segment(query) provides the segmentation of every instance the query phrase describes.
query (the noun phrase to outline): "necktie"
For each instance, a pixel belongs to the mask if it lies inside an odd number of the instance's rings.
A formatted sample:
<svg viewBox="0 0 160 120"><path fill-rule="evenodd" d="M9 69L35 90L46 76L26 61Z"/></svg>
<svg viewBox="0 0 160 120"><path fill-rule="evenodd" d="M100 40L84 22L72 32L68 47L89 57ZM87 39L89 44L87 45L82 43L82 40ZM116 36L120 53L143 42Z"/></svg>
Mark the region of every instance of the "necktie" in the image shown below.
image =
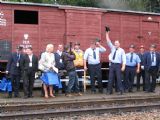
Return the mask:
<svg viewBox="0 0 160 120"><path fill-rule="evenodd" d="M131 53L130 62L134 61L133 60L133 53Z"/></svg>
<svg viewBox="0 0 160 120"><path fill-rule="evenodd" d="M152 52L152 56L151 61L154 62L154 52Z"/></svg>
<svg viewBox="0 0 160 120"><path fill-rule="evenodd" d="M141 65L142 63L143 65L143 60L144 62L143 58L143 54L140 54Z"/></svg>
<svg viewBox="0 0 160 120"><path fill-rule="evenodd" d="M21 59L20 58L20 54L18 52L17 54L17 60Z"/></svg>
<svg viewBox="0 0 160 120"><path fill-rule="evenodd" d="M96 54L93 48L93 58L96 59Z"/></svg>
<svg viewBox="0 0 160 120"><path fill-rule="evenodd" d="M112 59L114 60L116 56L117 49L117 47L115 51Z"/></svg>

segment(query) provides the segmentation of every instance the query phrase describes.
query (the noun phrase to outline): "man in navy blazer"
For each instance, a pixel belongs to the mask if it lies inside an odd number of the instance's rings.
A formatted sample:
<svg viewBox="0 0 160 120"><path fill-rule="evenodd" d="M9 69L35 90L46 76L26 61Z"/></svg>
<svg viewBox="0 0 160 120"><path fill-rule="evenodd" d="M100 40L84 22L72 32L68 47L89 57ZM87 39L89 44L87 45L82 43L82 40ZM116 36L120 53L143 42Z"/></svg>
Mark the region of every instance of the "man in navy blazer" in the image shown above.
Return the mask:
<svg viewBox="0 0 160 120"><path fill-rule="evenodd" d="M60 79L66 78L65 77L65 71L66 73L65 69L64 62L62 59L63 47L64 46L60 44L59 46L58 44L58 49L55 53L55 57L56 67L58 68L59 72L58 74ZM62 82L62 87L63 85L62 90L62 92L65 92L66 88L66 86L65 82ZM57 86L55 89L55 93L57 96L59 89Z"/></svg>
<svg viewBox="0 0 160 120"><path fill-rule="evenodd" d="M144 61L145 77L145 83L146 87L144 88L146 88L146 92L155 92L156 83L156 79L158 71L160 64L160 55L159 55L157 51L156 53L156 45L154 44L153 43L150 47L150 51L145 53L144 56ZM150 79L152 76L152 80Z"/></svg>
<svg viewBox="0 0 160 120"><path fill-rule="evenodd" d="M6 70L6 74L9 74L11 78L12 85L14 92L14 97L20 97L19 94L19 87L21 75L20 62L21 61L23 56L22 51L23 53L23 47L21 46L17 46L16 51L17 52L13 52L10 56L8 60L8 62ZM12 96L12 92L10 92L9 95L10 99Z"/></svg>
<svg viewBox="0 0 160 120"><path fill-rule="evenodd" d="M33 53L32 47L28 47L27 49L26 47L26 53L23 58L21 62L21 67L23 74L23 81L24 95L25 100L26 98L30 98L33 97L33 91L35 76L35 74L38 70L38 57L35 55Z"/></svg>

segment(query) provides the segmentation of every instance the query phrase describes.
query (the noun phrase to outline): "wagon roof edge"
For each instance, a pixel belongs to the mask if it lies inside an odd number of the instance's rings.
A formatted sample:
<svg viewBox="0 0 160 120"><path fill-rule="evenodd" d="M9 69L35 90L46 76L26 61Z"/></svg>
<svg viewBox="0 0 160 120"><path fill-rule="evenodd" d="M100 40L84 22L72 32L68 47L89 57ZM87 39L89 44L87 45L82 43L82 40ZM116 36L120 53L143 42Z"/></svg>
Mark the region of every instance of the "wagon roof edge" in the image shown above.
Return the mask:
<svg viewBox="0 0 160 120"><path fill-rule="evenodd" d="M4 1L0 1L0 4L5 4L20 5L25 5L36 6L53 7L61 9L71 9L86 10L92 11L107 12L119 12L124 13L139 14L153 15L157 15L160 16L160 13L147 12L139 11L125 10L113 9L97 8L93 7L89 7L73 6L67 5L51 4L45 4L39 3L23 2L16 2Z"/></svg>

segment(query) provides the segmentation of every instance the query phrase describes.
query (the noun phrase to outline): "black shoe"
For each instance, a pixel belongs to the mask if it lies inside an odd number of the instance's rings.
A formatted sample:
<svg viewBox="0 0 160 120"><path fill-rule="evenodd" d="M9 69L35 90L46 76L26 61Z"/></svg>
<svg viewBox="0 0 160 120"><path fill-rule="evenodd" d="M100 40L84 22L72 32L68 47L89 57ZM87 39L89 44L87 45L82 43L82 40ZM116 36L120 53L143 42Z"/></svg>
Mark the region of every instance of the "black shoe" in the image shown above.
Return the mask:
<svg viewBox="0 0 160 120"><path fill-rule="evenodd" d="M112 91L108 91L107 94L108 95L110 95L114 93Z"/></svg>
<svg viewBox="0 0 160 120"><path fill-rule="evenodd" d="M127 91L132 93L133 91L134 90L130 89Z"/></svg>
<svg viewBox="0 0 160 120"><path fill-rule="evenodd" d="M8 92L8 94L7 98L12 98L12 92Z"/></svg>
<svg viewBox="0 0 160 120"><path fill-rule="evenodd" d="M116 94L118 95L123 95L123 91L121 91Z"/></svg>
<svg viewBox="0 0 160 120"><path fill-rule="evenodd" d="M103 89L100 89L99 92L100 93L102 94L103 93Z"/></svg>
<svg viewBox="0 0 160 120"><path fill-rule="evenodd" d="M124 93L128 93L128 89L124 89Z"/></svg>
<svg viewBox="0 0 160 120"><path fill-rule="evenodd" d="M91 94L96 94L96 91L91 91Z"/></svg>
<svg viewBox="0 0 160 120"><path fill-rule="evenodd" d="M149 92L156 93L155 90L152 90Z"/></svg>
<svg viewBox="0 0 160 120"><path fill-rule="evenodd" d="M14 95L15 98L21 98L21 96L19 95Z"/></svg>
<svg viewBox="0 0 160 120"><path fill-rule="evenodd" d="M80 92L84 92L84 89L80 89Z"/></svg>
<svg viewBox="0 0 160 120"><path fill-rule="evenodd" d="M9 94L7 98L12 98L12 94Z"/></svg>
<svg viewBox="0 0 160 120"><path fill-rule="evenodd" d="M28 98L33 98L34 96L30 94L29 96L28 94Z"/></svg>
<svg viewBox="0 0 160 120"><path fill-rule="evenodd" d="M13 96L16 98L21 98L18 96Z"/></svg>
<svg viewBox="0 0 160 120"><path fill-rule="evenodd" d="M31 95L27 97L32 98L35 96Z"/></svg>
<svg viewBox="0 0 160 120"><path fill-rule="evenodd" d="M22 97L25 99L30 98L27 96Z"/></svg>
<svg viewBox="0 0 160 120"><path fill-rule="evenodd" d="M150 91L146 90L147 91L143 91L146 93L150 93Z"/></svg>

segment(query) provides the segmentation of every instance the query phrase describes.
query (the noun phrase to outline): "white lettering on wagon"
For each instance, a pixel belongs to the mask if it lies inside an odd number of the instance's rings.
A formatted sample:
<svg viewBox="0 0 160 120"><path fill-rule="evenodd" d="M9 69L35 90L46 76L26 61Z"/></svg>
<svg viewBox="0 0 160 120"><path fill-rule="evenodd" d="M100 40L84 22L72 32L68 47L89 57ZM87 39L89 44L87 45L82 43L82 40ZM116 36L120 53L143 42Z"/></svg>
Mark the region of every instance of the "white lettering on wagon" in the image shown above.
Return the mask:
<svg viewBox="0 0 160 120"><path fill-rule="evenodd" d="M24 37L22 43L23 49L24 47L24 52L26 52L26 48L31 47L33 46L31 45L29 39L29 35L25 33L23 37Z"/></svg>
<svg viewBox="0 0 160 120"><path fill-rule="evenodd" d="M6 26L7 25L7 21L4 17L4 15L3 11L0 11L0 26Z"/></svg>

